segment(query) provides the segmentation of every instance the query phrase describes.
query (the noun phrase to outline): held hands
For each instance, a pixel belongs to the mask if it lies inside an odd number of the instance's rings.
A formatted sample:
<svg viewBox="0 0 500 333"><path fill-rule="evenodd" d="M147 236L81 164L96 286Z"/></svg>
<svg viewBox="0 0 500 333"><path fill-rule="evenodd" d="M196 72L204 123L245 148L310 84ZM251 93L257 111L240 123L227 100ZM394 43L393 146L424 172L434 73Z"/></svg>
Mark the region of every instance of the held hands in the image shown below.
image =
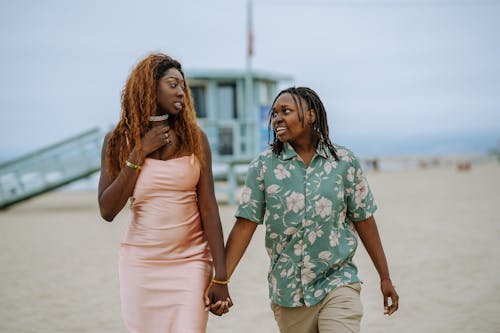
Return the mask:
<svg viewBox="0 0 500 333"><path fill-rule="evenodd" d="M205 310L211 312L216 315L221 316L226 313L229 312L229 308L233 306L232 300L229 296L228 288L227 284L221 284L212 282L207 290L205 297Z"/></svg>
<svg viewBox="0 0 500 333"><path fill-rule="evenodd" d="M384 307L384 314L388 315L392 315L394 312L398 310L398 306L399 298L398 294L396 293L395 286L393 285L391 280L387 278L381 280L381 291L383 295ZM389 306L389 301L388 303L389 297L391 299L391 303Z"/></svg>

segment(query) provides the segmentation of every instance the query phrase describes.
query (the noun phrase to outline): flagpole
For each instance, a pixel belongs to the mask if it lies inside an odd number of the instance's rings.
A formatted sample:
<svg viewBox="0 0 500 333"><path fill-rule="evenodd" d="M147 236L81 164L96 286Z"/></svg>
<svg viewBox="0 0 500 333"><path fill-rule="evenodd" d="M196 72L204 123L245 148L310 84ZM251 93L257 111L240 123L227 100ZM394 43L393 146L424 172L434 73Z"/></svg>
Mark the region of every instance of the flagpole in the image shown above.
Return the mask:
<svg viewBox="0 0 500 333"><path fill-rule="evenodd" d="M253 82L252 67L253 45L253 7L252 0L247 0L247 11L247 37L246 64L245 86L246 104L246 110L247 116L244 118L253 120L254 132L254 139L252 143L251 155L254 155L258 153L258 149L257 142L256 138L258 138L258 121L259 117L258 113L254 111L253 94Z"/></svg>

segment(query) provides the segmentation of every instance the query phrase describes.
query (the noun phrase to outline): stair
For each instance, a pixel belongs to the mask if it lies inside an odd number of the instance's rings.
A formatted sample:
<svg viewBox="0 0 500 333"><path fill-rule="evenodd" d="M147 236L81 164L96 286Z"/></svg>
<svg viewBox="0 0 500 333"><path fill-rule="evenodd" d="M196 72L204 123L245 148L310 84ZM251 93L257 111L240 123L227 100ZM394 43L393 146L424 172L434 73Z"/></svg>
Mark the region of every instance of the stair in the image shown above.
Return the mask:
<svg viewBox="0 0 500 333"><path fill-rule="evenodd" d="M100 170L100 156L102 143L105 135L99 128L95 128L78 135L13 160L0 164L0 210L38 195L58 188L77 180L85 178Z"/></svg>

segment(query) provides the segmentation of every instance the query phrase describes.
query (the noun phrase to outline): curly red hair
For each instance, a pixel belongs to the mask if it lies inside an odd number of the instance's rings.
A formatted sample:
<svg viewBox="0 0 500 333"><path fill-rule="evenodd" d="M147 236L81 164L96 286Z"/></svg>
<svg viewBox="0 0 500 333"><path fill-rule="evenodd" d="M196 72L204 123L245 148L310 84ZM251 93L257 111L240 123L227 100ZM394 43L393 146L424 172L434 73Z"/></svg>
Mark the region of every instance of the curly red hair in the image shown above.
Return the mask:
<svg viewBox="0 0 500 333"><path fill-rule="evenodd" d="M132 149L141 150L141 137L150 129L149 115L155 115L157 107L157 90L158 82L168 69L175 68L181 73L185 81L185 106L183 110L178 116L171 128L180 140L180 151L195 154L199 161L203 161L200 140L201 131L197 123L196 116L190 91L180 63L171 57L161 53L152 53L139 62L131 72L128 78L121 95L121 117L117 125L108 136L106 151L106 168L111 177L115 178L128 159Z"/></svg>

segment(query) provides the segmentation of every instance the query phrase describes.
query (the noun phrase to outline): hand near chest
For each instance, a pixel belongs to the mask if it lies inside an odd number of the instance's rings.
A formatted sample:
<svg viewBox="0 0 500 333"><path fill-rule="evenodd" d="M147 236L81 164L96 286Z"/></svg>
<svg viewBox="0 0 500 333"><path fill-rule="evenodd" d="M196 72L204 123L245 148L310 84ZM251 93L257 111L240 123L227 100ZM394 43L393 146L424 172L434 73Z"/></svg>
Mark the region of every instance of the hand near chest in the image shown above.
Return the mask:
<svg viewBox="0 0 500 333"><path fill-rule="evenodd" d="M172 131L168 125L162 125L160 126L155 126L145 134L142 140L142 149L146 156L152 158L156 159L165 160L169 159L179 154L179 143L180 143L178 135L173 131Z"/></svg>

